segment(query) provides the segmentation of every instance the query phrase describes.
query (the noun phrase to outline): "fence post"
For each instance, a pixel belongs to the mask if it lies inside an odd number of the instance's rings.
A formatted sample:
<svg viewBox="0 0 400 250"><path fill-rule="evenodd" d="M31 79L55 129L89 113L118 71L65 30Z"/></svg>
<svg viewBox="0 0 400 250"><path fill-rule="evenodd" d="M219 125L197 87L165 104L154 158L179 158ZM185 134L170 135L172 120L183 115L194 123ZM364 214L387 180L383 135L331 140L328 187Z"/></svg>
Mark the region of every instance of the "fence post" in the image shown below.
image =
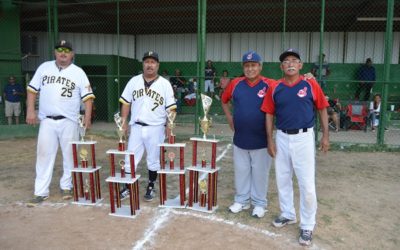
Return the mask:
<svg viewBox="0 0 400 250"><path fill-rule="evenodd" d="M377 143L382 146L384 142L384 135L386 124L386 119L385 119L387 112L388 90L388 83L390 79L390 67L392 51L393 27L393 18L394 0L387 0L387 19L386 26L385 41L384 64L384 78L382 98L380 113L380 117L379 121L380 125L378 129Z"/></svg>

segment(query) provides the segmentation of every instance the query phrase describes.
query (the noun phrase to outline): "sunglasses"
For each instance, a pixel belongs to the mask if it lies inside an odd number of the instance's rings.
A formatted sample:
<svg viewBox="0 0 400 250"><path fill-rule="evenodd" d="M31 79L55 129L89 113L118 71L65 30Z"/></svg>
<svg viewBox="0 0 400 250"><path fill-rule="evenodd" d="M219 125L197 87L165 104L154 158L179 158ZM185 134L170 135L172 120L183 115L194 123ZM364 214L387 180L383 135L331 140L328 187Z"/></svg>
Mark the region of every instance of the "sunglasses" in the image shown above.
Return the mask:
<svg viewBox="0 0 400 250"><path fill-rule="evenodd" d="M66 53L70 53L72 50L68 48L67 48L60 47L56 49L57 52L62 53L62 52Z"/></svg>

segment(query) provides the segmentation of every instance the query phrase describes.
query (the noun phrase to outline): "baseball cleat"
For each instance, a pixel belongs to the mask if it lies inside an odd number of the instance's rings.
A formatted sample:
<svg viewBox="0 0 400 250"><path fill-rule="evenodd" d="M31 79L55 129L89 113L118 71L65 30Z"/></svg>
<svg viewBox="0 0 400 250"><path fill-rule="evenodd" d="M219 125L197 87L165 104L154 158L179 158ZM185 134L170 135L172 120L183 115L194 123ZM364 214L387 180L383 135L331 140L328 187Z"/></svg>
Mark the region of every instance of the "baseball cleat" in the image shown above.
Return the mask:
<svg viewBox="0 0 400 250"><path fill-rule="evenodd" d="M242 211L242 210L246 210L250 208L250 204L243 204L235 202L234 204L229 207L229 211L233 213L238 213Z"/></svg>
<svg viewBox="0 0 400 250"><path fill-rule="evenodd" d="M300 229L299 244L303 246L310 246L312 242L312 233L314 233L310 230L308 230Z"/></svg>
<svg viewBox="0 0 400 250"><path fill-rule="evenodd" d="M145 201L152 201L154 197L154 190L153 186L149 184L147 187L146 192L145 196L144 194Z"/></svg>
<svg viewBox="0 0 400 250"><path fill-rule="evenodd" d="M290 220L292 219L288 219L282 216L277 217L272 223L275 227L279 228L284 226L287 225L296 223L297 221L296 219Z"/></svg>
<svg viewBox="0 0 400 250"><path fill-rule="evenodd" d="M120 199L121 201L127 199L129 197L130 193L129 189L125 187L120 191Z"/></svg>
<svg viewBox="0 0 400 250"><path fill-rule="evenodd" d="M27 207L34 207L46 200L48 199L48 196L36 196L28 202L26 203Z"/></svg>
<svg viewBox="0 0 400 250"><path fill-rule="evenodd" d="M62 195L62 199L64 200L68 200L72 198L73 196L73 191L71 190L61 190Z"/></svg>
<svg viewBox="0 0 400 250"><path fill-rule="evenodd" d="M260 218L264 217L266 210L265 211L264 207L259 206L255 206L252 212L252 216L256 218Z"/></svg>

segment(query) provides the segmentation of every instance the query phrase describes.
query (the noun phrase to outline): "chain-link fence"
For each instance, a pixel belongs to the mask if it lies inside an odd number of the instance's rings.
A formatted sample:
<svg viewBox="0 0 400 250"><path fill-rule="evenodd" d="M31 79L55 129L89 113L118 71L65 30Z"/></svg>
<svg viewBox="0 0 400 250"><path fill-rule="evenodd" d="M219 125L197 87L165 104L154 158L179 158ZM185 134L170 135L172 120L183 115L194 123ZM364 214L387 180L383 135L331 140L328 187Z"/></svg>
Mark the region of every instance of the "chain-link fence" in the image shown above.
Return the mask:
<svg viewBox="0 0 400 250"><path fill-rule="evenodd" d="M299 49L304 64L302 72L313 72L332 104L330 126L332 130L331 139L338 142L400 145L400 68L399 64L400 36L400 2L392 0L364 1L360 0L346 1L267 1L211 0L185 1L179 0L147 1L78 1L48 0L44 1L6 1L3 5L3 10L9 9L12 15L7 24L19 30L15 39L6 41L18 45L14 52L21 57L12 61L17 65L9 71L25 86L40 63L53 58L54 42L61 38L72 42L76 54L75 63L84 69L89 78L96 96L95 104L94 121L111 121L113 114L119 110L118 98L129 79L142 71L142 54L148 50L158 51L160 58L160 74L169 78L176 92L179 108L178 122L195 122L194 114L198 113L192 93L207 92L215 98L210 115L220 114L214 122L225 122L219 99L219 86L224 70L230 79L242 75L241 56L245 51L254 50L264 57L263 76L278 79L282 76L278 57L287 48ZM211 60L216 72L214 95L204 88L204 69L207 60ZM372 120L370 108L376 109L379 105L372 103L376 94L381 96L380 112L376 121ZM9 73L1 71L1 82L4 89ZM0 112L2 125L6 123L5 113ZM24 111L20 120L24 120Z"/></svg>

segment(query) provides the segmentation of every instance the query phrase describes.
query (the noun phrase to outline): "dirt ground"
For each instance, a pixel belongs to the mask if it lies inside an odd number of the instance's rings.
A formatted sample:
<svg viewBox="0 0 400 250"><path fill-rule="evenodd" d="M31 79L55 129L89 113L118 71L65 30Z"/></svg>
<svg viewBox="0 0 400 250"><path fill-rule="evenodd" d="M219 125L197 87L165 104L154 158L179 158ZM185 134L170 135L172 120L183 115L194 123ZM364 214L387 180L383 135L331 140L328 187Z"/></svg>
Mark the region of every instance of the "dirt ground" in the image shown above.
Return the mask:
<svg viewBox="0 0 400 250"><path fill-rule="evenodd" d="M109 174L107 150L116 147L117 140L96 135L92 138L99 142L96 146L97 164L101 166L101 182L103 201L99 206L86 206L74 205L61 199L58 185L61 172L61 156L57 157L52 180L50 198L40 206L29 208L24 203L32 197L35 173L36 145L36 138L0 141L0 249L301 249L297 242L298 232L298 225L292 225L279 229L274 228L271 224L272 219L279 214L279 208L273 167L270 176L268 199L268 211L264 218L256 219L250 216L251 210L232 215L227 210L233 199L234 192L232 158L232 150L229 139L221 142L218 148L218 165L220 169L218 187L218 210L213 214L203 213L185 209L167 209L158 207L158 194L152 202L145 202L142 197L147 179L147 171L142 163L138 170L142 177L140 181L141 210L134 219L109 216L109 200L108 187L105 181ZM400 215L398 211L400 204L399 192L400 188L400 153L373 153L339 152L317 155L317 187L318 205L317 222L312 249L397 249L400 242ZM172 198L177 195L177 180L171 177L168 191ZM191 160L191 144L187 141L185 161L188 165Z"/></svg>

